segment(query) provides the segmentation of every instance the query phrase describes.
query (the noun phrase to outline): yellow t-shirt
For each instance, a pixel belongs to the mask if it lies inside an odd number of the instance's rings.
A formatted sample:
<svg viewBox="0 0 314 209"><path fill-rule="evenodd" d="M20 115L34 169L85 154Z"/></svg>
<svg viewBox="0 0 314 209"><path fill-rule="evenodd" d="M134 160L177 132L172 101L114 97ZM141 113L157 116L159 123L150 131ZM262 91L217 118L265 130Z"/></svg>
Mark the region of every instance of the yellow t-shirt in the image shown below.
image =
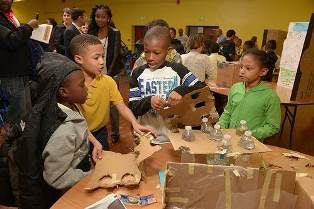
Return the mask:
<svg viewBox="0 0 314 209"><path fill-rule="evenodd" d="M80 105L80 109L86 120L88 125L89 130L92 132L96 131L105 126L109 122L110 112L110 103L117 104L122 103L123 99L119 91L115 82L111 77L106 75L101 74L92 81L88 87L88 96L86 101L84 104Z"/></svg>

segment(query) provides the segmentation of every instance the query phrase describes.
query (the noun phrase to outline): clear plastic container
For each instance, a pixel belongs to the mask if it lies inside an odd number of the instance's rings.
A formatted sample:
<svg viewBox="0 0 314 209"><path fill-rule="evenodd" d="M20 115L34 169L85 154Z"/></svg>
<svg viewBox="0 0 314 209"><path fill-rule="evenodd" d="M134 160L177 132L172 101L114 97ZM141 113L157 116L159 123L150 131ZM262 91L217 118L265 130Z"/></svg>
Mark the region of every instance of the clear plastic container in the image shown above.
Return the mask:
<svg viewBox="0 0 314 209"><path fill-rule="evenodd" d="M223 139L219 142L217 146L220 151L222 151L226 150L227 153L231 152L231 136L227 134L224 134L223 137Z"/></svg>
<svg viewBox="0 0 314 209"><path fill-rule="evenodd" d="M240 141L239 142L239 146L245 149L250 150L254 149L255 147L255 145L254 140L252 136L252 132L250 131L245 131L244 135L242 136Z"/></svg>
<svg viewBox="0 0 314 209"><path fill-rule="evenodd" d="M194 139L194 135L192 131L192 127L190 126L185 126L185 129L182 134L182 139L186 141L193 141Z"/></svg>
<svg viewBox="0 0 314 209"><path fill-rule="evenodd" d="M219 118L219 115L215 107L213 107L210 112L209 118L211 122L216 122L214 123L218 122Z"/></svg>
<svg viewBox="0 0 314 209"><path fill-rule="evenodd" d="M207 164L212 165L228 165L229 161L228 157L227 156L227 152L225 151L218 153L212 153L207 155Z"/></svg>
<svg viewBox="0 0 314 209"><path fill-rule="evenodd" d="M210 138L216 140L216 141L220 141L223 137L223 134L220 128L220 125L219 124L215 124L214 128L211 134L210 133Z"/></svg>
<svg viewBox="0 0 314 209"><path fill-rule="evenodd" d="M247 132L248 128L247 123L245 120L241 120L239 125L236 130L236 134L240 136L243 136L246 130Z"/></svg>
<svg viewBox="0 0 314 209"><path fill-rule="evenodd" d="M201 130L203 133L211 134L213 130L213 128L209 122L208 123L208 118L204 117L203 119L202 117Z"/></svg>

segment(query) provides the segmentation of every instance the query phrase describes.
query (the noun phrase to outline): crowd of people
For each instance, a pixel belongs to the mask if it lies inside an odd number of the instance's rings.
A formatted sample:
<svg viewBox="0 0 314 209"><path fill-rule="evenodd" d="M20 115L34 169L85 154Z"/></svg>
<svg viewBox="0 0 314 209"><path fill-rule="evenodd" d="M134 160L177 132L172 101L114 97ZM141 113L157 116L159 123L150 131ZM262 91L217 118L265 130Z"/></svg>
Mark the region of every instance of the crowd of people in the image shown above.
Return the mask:
<svg viewBox="0 0 314 209"><path fill-rule="evenodd" d="M13 0L0 0L0 54L3 60L0 75L1 93L7 97L8 107L3 117L0 157L0 204L9 205L17 205L21 208L49 208L66 191L85 176L89 174L93 164L102 158L102 150L110 150L107 126L111 120L112 133L111 140L115 143L119 141L119 114L125 118L132 126L133 131L141 135L146 132L156 132L153 128L144 125L139 122L142 116L154 117L160 109L177 105L181 102L184 95L194 90L205 86L204 80L215 80L217 76L217 62L240 61L240 82L231 87L227 105L218 123L224 128L236 128L241 120L246 120L253 136L262 141L278 132L280 128L280 102L276 93L264 84L263 80L271 80L273 70L278 57L275 53L276 42L272 40L267 43L264 51L257 48L256 36L242 45L242 40L237 37L235 30L228 30L225 37L222 30L218 30L217 42L207 39L201 34L184 35L183 30L179 29L179 34L162 19L156 19L147 24L145 35L142 42L143 49L135 63L130 79L128 105L125 104L118 87L118 77L123 68L121 56L121 34L113 22L113 14L107 5L97 5L93 8L88 23L86 12L79 8L64 9L62 24L58 24L51 18L47 19L54 27L50 42L46 47L30 39L33 29L39 25L38 19L32 19L26 24L20 24L11 8ZM39 45L43 51L33 49Z"/></svg>

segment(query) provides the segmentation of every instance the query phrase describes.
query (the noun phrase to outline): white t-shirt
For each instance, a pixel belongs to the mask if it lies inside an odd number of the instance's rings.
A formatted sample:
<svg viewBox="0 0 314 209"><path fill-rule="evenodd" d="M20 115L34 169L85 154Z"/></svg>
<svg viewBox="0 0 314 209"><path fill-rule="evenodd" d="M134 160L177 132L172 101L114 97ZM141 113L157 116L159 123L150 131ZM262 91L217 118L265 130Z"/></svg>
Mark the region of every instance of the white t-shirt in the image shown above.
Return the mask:
<svg viewBox="0 0 314 209"><path fill-rule="evenodd" d="M182 64L186 67L201 81L205 81L205 78L207 74L209 80L212 80L212 69L207 55L203 54L199 54L201 53L194 51L192 51L187 54L185 54L181 55L182 60Z"/></svg>
<svg viewBox="0 0 314 209"><path fill-rule="evenodd" d="M211 64L210 64L212 68L213 78L213 80L217 80L217 73L218 67L218 63L222 62L226 62L226 58L224 56L220 55L217 53L211 53L209 56L209 60Z"/></svg>

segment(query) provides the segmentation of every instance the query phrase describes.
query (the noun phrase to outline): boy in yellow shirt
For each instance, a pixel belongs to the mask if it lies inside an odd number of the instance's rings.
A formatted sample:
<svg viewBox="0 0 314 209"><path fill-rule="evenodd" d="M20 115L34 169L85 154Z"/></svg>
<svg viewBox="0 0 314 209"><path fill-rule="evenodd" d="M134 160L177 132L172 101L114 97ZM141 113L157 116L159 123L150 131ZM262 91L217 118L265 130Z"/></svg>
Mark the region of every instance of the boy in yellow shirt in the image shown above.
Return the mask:
<svg viewBox="0 0 314 209"><path fill-rule="evenodd" d="M139 124L130 109L126 106L114 80L109 76L102 74L101 72L104 66L104 47L98 38L94 36L86 34L82 34L73 38L70 44L70 50L73 58L76 63L79 64L84 73L85 83L88 89L88 96L86 102L79 107L86 120L90 131L101 143L104 150L109 150L109 145L107 140L108 134L106 126L108 124L110 116L110 104L115 105L121 115L132 124L134 131L142 135L143 133L151 130Z"/></svg>

